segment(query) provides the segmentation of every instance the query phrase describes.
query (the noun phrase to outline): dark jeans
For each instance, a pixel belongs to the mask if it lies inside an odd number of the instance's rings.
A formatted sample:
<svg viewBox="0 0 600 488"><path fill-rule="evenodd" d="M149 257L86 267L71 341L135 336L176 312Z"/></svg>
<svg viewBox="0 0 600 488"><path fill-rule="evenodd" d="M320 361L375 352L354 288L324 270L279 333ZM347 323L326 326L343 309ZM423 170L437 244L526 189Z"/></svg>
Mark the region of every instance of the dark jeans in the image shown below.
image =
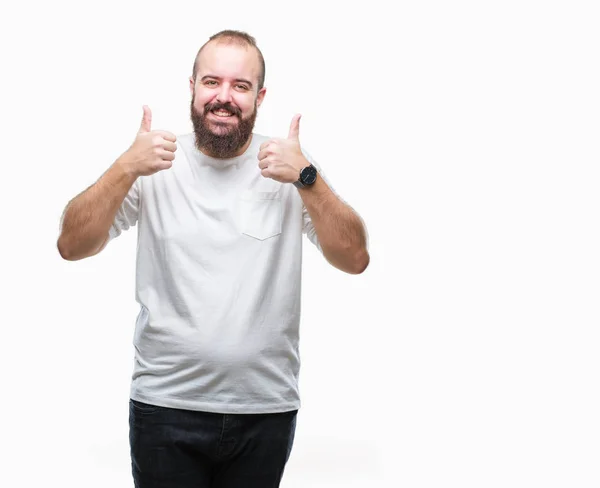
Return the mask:
<svg viewBox="0 0 600 488"><path fill-rule="evenodd" d="M278 488L291 451L295 432L297 411L273 414L218 414L160 407L130 400L130 442L133 478L136 488Z"/></svg>

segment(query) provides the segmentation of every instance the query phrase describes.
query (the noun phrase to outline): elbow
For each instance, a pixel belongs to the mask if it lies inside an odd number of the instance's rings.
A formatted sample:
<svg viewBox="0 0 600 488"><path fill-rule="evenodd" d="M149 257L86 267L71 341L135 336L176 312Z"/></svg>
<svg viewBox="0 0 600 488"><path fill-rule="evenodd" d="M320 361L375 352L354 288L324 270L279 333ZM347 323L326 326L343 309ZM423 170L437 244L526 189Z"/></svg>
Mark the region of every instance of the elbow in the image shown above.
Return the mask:
<svg viewBox="0 0 600 488"><path fill-rule="evenodd" d="M62 234L57 241L57 248L60 255L64 260L69 261L77 261L94 255L98 253L101 248L94 249L87 246L84 248L80 247L74 247Z"/></svg>
<svg viewBox="0 0 600 488"><path fill-rule="evenodd" d="M361 274L366 270L369 264L370 260L369 254L366 249L362 249L356 253L354 257L344 270L345 271L350 274L356 275Z"/></svg>
<svg viewBox="0 0 600 488"><path fill-rule="evenodd" d="M366 249L362 249L355 258L352 273L355 274L362 274L367 268L370 262L370 255Z"/></svg>
<svg viewBox="0 0 600 488"><path fill-rule="evenodd" d="M365 246L357 250L349 248L333 250L333 249L323 246L322 250L325 257L330 264L340 270L346 273L355 275L362 274L367 268L370 262L370 256Z"/></svg>
<svg viewBox="0 0 600 488"><path fill-rule="evenodd" d="M68 246L63 236L60 236L57 242L57 248L60 255L62 259L69 261L74 261L76 260L73 254L71 249Z"/></svg>

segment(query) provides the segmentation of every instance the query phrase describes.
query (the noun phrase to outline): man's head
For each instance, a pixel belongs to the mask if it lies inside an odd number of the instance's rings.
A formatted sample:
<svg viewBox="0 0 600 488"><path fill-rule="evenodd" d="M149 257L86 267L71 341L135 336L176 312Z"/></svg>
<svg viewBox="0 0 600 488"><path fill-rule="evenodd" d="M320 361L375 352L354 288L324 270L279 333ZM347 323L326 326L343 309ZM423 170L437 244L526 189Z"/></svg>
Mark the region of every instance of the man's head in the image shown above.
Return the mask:
<svg viewBox="0 0 600 488"><path fill-rule="evenodd" d="M226 30L215 34L201 48L196 57L190 82L190 88L192 96L191 115L198 149L211 156L218 158L230 158L240 154L247 148L254 126L258 109L267 91L264 87L265 71L264 59L253 38L246 33Z"/></svg>

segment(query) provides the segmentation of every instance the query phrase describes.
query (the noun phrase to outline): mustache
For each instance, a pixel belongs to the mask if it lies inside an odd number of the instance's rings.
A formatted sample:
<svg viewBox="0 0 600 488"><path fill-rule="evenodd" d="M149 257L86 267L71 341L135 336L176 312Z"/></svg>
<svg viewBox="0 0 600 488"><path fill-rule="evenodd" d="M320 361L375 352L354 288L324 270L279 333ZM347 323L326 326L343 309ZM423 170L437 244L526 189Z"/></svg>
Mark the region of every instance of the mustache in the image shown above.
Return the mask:
<svg viewBox="0 0 600 488"><path fill-rule="evenodd" d="M241 110L228 102L225 103L216 102L210 103L205 106L204 111L204 115L206 115L213 110L217 110L224 109L228 111L234 115L240 117L241 115Z"/></svg>

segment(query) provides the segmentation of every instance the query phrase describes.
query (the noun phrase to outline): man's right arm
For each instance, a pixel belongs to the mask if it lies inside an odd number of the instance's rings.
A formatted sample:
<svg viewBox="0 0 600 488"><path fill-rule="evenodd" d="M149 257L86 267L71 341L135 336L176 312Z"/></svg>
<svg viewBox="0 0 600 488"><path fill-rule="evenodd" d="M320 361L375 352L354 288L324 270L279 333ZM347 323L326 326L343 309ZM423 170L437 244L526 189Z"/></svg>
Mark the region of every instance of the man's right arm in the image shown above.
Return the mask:
<svg viewBox="0 0 600 488"><path fill-rule="evenodd" d="M109 231L118 210L137 177L130 166L120 159L115 162L97 182L72 200L67 206L63 214L61 231L57 244L60 255L67 260L77 260L92 256L100 252L108 241Z"/></svg>
<svg viewBox="0 0 600 488"><path fill-rule="evenodd" d="M151 110L145 105L140 129L132 145L102 176L97 182L69 202L63 214L61 230L57 245L60 254L64 259L73 261L92 256L100 252L109 240L109 231L119 209L138 176L148 176L162 170L170 168L175 157L176 145L176 136L167 131L151 131Z"/></svg>

